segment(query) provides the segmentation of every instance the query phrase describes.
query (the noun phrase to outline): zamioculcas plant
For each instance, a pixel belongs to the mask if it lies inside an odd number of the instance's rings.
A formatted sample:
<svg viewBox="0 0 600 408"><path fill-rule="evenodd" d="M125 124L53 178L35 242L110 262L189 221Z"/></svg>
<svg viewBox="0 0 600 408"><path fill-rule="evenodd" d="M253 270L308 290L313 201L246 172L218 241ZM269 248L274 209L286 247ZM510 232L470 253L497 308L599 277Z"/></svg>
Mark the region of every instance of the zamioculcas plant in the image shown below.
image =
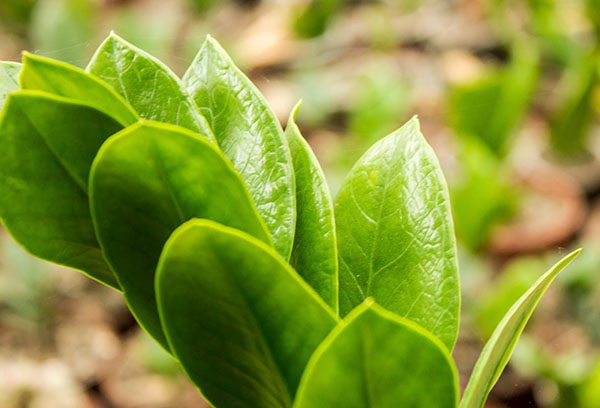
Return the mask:
<svg viewBox="0 0 600 408"><path fill-rule="evenodd" d="M160 62L112 33L97 51L86 70L26 53L22 64L0 63L0 216L7 231L32 255L79 270L121 293L141 326L177 360L211 405L221 408L458 407L459 399L457 372L450 353L457 339L460 297L455 239L446 184L434 154L420 132L416 117L371 147L355 165L333 201L316 158L294 122L299 104L290 116L285 132L261 95L212 37L207 39L182 81ZM555 276L578 254L574 252L558 263L527 291L502 320L482 353L460 403L461 408L482 407L487 396L505 366L519 336L540 297Z"/></svg>

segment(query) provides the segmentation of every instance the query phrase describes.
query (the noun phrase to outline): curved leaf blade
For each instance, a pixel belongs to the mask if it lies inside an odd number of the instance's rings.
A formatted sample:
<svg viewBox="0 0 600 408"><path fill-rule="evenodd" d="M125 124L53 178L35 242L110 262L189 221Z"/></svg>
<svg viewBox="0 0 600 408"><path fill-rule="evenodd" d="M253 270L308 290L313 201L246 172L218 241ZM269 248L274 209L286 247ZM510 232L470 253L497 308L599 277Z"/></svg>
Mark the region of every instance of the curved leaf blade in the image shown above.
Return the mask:
<svg viewBox="0 0 600 408"><path fill-rule="evenodd" d="M437 408L452 408L458 405L458 377L455 365L445 346L435 337L414 323L385 310L368 299L354 310L336 327L319 347L311 359L300 384L294 408L394 408L399 406Z"/></svg>
<svg viewBox="0 0 600 408"><path fill-rule="evenodd" d="M579 253L582 249L578 249L562 259L535 282L532 286L511 308L499 324L484 348L474 368L460 404L460 408L480 408L484 406L487 396L500 376L509 359L520 336L540 299L554 279Z"/></svg>
<svg viewBox="0 0 600 408"><path fill-rule="evenodd" d="M19 73L21 69L21 64L12 62L8 62L0 61L0 112L9 93L18 91L19 89L18 79Z"/></svg>
<svg viewBox="0 0 600 408"><path fill-rule="evenodd" d="M194 102L175 74L164 64L144 51L127 42L112 32L98 49L89 64L86 70L104 80L111 86L145 119L177 125L201 134L209 139L214 140L212 132L205 119L201 114Z"/></svg>
<svg viewBox="0 0 600 408"><path fill-rule="evenodd" d="M88 204L87 181L90 166L101 144L112 134L122 129L121 125L113 119L89 106L82 105L75 101L35 91L23 91L10 94L0 120L0 215L7 230L27 251L45 260L80 270L91 277L118 290L119 284L104 259L95 235Z"/></svg>
<svg viewBox="0 0 600 408"><path fill-rule="evenodd" d="M190 67L183 77L183 81L198 106L209 122L221 149L239 172L246 183L259 213L265 221L273 239L276 250L287 260L291 252L294 235L296 213L295 209L294 178L291 156L280 124L261 94L245 75L238 69L226 53L214 39L208 36L201 49Z"/></svg>
<svg viewBox="0 0 600 408"><path fill-rule="evenodd" d="M324 300L334 311L338 312L338 267L337 248L332 200L324 174L312 150L301 134L295 120L300 104L299 102L290 115L285 133L291 152L295 175L296 201L297 212L294 244L290 258L290 263L304 279Z"/></svg>
<svg viewBox="0 0 600 408"><path fill-rule="evenodd" d="M401 128L378 142L362 156L345 180L336 199L335 209L340 265L340 314L343 316L369 296L373 296L378 304L399 315L414 321L440 338L450 350L457 338L460 299L455 241L447 187L434 153L420 132L417 119L414 118Z"/></svg>
<svg viewBox="0 0 600 408"><path fill-rule="evenodd" d="M125 127L136 122L140 118L130 105L107 84L97 78L74 66L58 61L38 56L28 53L23 53L23 65L19 79L21 90L36 90L76 100L84 104L89 105L102 112L112 117Z"/></svg>
<svg viewBox="0 0 600 408"><path fill-rule="evenodd" d="M105 256L118 278L129 306L141 325L164 347L168 347L157 313L154 286L154 275L161 251L170 234L180 225L193 217L208 218L244 231L270 244L268 233L256 211L240 177L214 144L185 129L156 122L143 122L131 126L111 138L103 145L94 161L90 175L90 199L92 219Z"/></svg>
<svg viewBox="0 0 600 408"><path fill-rule="evenodd" d="M277 408L290 407L300 378L312 353L335 325L336 319L327 306L270 247L243 232L206 220L191 220L175 231L165 246L159 263L156 284L160 315L172 349L191 379L215 407L230 408L244 408L248 407Z"/></svg>

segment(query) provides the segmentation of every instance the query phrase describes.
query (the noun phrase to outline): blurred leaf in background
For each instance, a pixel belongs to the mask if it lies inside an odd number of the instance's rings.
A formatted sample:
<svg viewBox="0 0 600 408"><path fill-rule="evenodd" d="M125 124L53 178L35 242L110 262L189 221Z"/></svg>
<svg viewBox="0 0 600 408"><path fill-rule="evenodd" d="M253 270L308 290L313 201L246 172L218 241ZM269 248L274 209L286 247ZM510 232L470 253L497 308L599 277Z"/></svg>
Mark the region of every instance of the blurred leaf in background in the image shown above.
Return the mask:
<svg viewBox="0 0 600 408"><path fill-rule="evenodd" d="M565 27L564 8L570 2L559 2L555 0L528 0L528 3L531 15L531 29L534 39L539 42L544 53L553 59L563 64L567 64L577 52L577 47L573 40L567 35L567 27Z"/></svg>
<svg viewBox="0 0 600 408"><path fill-rule="evenodd" d="M600 0L585 0L586 6L586 10L588 18L592 24L595 32L596 38L596 42L600 42Z"/></svg>
<svg viewBox="0 0 600 408"><path fill-rule="evenodd" d="M51 322L53 314L52 309L52 299L49 295L52 288L53 274L49 273L46 263L33 257L24 251L16 242L6 235L3 235L0 240L0 258L1 262L0 279L0 320L10 320L13 324L26 330L42 334Z"/></svg>
<svg viewBox="0 0 600 408"><path fill-rule="evenodd" d="M341 8L344 3L342 0L311 0L300 10L295 10L292 15L293 23L293 28L296 34L302 38L311 38L316 37L324 33L334 16Z"/></svg>
<svg viewBox="0 0 600 408"><path fill-rule="evenodd" d="M518 194L509 185L505 167L486 145L476 138L463 138L461 150L458 157L461 168L459 178L450 184L451 201L453 205L456 232L459 240L470 249L476 251L481 250L485 245L494 226L508 219L516 212Z"/></svg>
<svg viewBox="0 0 600 408"><path fill-rule="evenodd" d="M221 2L218 0L188 0L188 2L195 12L199 14L203 14L209 11L214 7Z"/></svg>
<svg viewBox="0 0 600 408"><path fill-rule="evenodd" d="M593 103L594 93L600 83L599 78L600 58L597 49L583 55L568 66L561 82L561 95L559 107L551 121L551 146L559 155L566 156L584 155L588 138L588 132L594 118L594 108Z"/></svg>
<svg viewBox="0 0 600 408"><path fill-rule="evenodd" d="M85 66L86 62L92 51L90 42L93 38L94 34L96 12L95 5L89 0L39 0L32 11L31 22L29 29L31 44L34 52L81 67Z"/></svg>
<svg viewBox="0 0 600 408"><path fill-rule="evenodd" d="M500 69L472 83L455 85L449 94L449 116L450 124L459 136L476 137L486 144L493 153L500 157L504 156L510 149L514 131L528 109L539 75L539 58L534 48L525 43L521 43L513 46L511 63L505 68Z"/></svg>
<svg viewBox="0 0 600 408"><path fill-rule="evenodd" d="M0 3L0 23L8 28L8 29L21 35L25 35L32 10L36 0L2 0Z"/></svg>

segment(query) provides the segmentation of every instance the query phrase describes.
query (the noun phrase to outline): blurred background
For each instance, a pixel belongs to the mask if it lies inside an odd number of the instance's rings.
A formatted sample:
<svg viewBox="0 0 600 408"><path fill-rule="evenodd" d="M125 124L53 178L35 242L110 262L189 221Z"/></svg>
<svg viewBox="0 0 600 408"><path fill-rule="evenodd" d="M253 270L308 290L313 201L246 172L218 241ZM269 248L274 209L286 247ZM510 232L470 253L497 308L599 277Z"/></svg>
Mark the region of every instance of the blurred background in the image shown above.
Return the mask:
<svg viewBox="0 0 600 408"><path fill-rule="evenodd" d="M348 169L367 147L417 114L424 134L438 155L449 183L459 244L463 306L460 338L454 352L463 386L482 347L507 309L551 264L572 247L584 246L584 252L551 288L534 315L509 364L490 397L487 407L600 408L600 25L600 0L278 0L0 0L0 59L19 61L22 49L83 66L110 29L168 63L181 76L208 32L217 38L261 90L283 123L297 99L305 99L297 122L320 159L334 194ZM175 363L139 330L118 294L77 273L30 258L2 229L0 233L0 407L7 408L193 408L206 406Z"/></svg>

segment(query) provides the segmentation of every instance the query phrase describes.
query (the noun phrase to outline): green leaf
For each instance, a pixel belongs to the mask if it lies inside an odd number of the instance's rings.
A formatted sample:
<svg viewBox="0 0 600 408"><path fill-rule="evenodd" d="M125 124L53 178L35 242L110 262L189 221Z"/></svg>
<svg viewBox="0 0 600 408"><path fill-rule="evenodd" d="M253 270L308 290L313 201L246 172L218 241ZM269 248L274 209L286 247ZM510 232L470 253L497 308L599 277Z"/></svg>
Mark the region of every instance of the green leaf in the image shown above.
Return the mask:
<svg viewBox="0 0 600 408"><path fill-rule="evenodd" d="M556 276L582 251L579 249L566 256L536 281L532 287L513 305L499 324L484 348L474 368L460 404L460 408L482 408L489 393L505 367L524 328L539 300Z"/></svg>
<svg viewBox="0 0 600 408"><path fill-rule="evenodd" d="M110 117L77 101L54 96L37 91L22 91L9 95L0 122L0 215L5 227L18 242L30 253L46 260L80 270L92 277L114 288L120 288L115 277L105 262L95 235L88 204L87 183L89 169L99 147L110 135L122 129L121 125Z"/></svg>
<svg viewBox="0 0 600 408"><path fill-rule="evenodd" d="M296 188L296 200L297 214L295 238L290 263L308 284L312 286L331 308L337 312L338 306L338 265L336 237L332 201L324 174L316 158L309 145L302 136L295 120L300 104L299 102L290 115L285 133L291 151L295 174Z"/></svg>
<svg viewBox="0 0 600 408"><path fill-rule="evenodd" d="M340 267L340 315L345 315L370 295L387 309L419 324L439 338L451 350L457 337L460 300L455 242L447 189L446 184L433 151L420 132L418 119L414 118L405 125L370 148L356 164L344 182L336 198L335 209Z"/></svg>
<svg viewBox="0 0 600 408"><path fill-rule="evenodd" d="M112 117L124 126L135 123L139 119L137 114L133 108L127 104L123 98L104 82L80 69L62 62L38 56L28 53L23 53L23 65L19 79L21 90L37 90L64 97L73 99L87 105L92 106L96 109Z"/></svg>
<svg viewBox="0 0 600 408"><path fill-rule="evenodd" d="M161 318L172 349L191 379L211 403L220 408L244 408L249 407L272 408L290 407L303 371L311 355L335 325L336 319L330 310L314 292L280 257L272 248L240 231L206 220L192 220L177 229L169 239L161 256L156 279L157 294Z"/></svg>
<svg viewBox="0 0 600 408"><path fill-rule="evenodd" d="M111 86L145 119L178 125L198 133L213 141L214 137L205 119L201 114L191 97L174 73L164 64L144 51L130 44L112 32L98 49L87 67L87 71L103 79Z"/></svg>
<svg viewBox="0 0 600 408"><path fill-rule="evenodd" d="M141 325L160 343L168 348L157 313L154 288L154 274L163 245L174 230L184 222L194 217L208 218L242 230L270 244L267 230L255 209L240 177L214 144L185 129L161 123L145 121L131 126L111 138L102 146L94 162L90 176L90 191L91 211L97 234L106 258L119 279L129 306Z"/></svg>
<svg viewBox="0 0 600 408"><path fill-rule="evenodd" d="M458 378L455 365L445 346L436 338L415 323L397 316L376 305L370 298L355 309L336 327L319 347L309 362L300 384L293 408L380 408L407 407L452 408L458 405Z"/></svg>
<svg viewBox="0 0 600 408"><path fill-rule="evenodd" d="M21 69L21 64L12 62L8 62L0 61L0 112L9 93L18 91L19 89L18 79L19 73Z"/></svg>
<svg viewBox="0 0 600 408"><path fill-rule="evenodd" d="M294 237L295 213L294 177L291 157L280 124L261 94L249 80L234 64L226 53L214 39L209 36L182 80L191 93L195 101L209 122L219 144L225 155L230 159L245 181L259 213L265 221L273 239L276 250L286 259L289 258Z"/></svg>

